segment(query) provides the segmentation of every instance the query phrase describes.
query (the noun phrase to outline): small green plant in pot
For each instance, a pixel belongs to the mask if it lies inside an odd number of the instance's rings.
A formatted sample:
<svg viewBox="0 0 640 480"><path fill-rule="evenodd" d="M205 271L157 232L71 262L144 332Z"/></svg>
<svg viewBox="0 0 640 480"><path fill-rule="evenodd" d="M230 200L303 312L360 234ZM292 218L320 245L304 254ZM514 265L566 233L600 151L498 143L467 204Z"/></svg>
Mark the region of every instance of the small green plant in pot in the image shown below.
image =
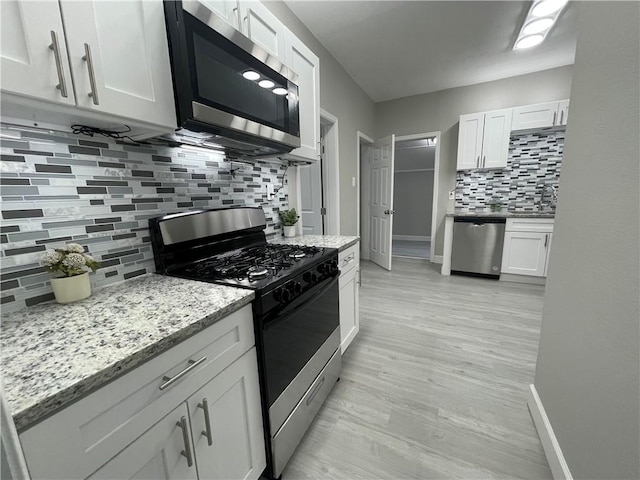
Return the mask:
<svg viewBox="0 0 640 480"><path fill-rule="evenodd" d="M91 291L89 276L89 270L94 271L101 265L84 251L84 247L75 243L70 243L61 248L45 252L41 260L41 264L46 267L49 272L55 274L57 278L52 278L51 283L57 303L70 303L90 297Z"/></svg>
<svg viewBox="0 0 640 480"><path fill-rule="evenodd" d="M294 207L293 209L279 211L279 216L282 224L285 237L295 237L295 225L298 221L299 217Z"/></svg>

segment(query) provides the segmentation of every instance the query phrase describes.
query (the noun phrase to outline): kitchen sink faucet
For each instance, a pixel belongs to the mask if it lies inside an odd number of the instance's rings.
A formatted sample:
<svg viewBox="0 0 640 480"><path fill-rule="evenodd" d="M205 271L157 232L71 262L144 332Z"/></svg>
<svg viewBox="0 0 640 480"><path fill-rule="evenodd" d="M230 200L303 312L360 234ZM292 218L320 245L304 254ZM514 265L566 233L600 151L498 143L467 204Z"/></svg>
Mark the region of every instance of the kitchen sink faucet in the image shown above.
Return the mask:
<svg viewBox="0 0 640 480"><path fill-rule="evenodd" d="M554 185L547 184L543 184L541 194L540 200L538 204L538 211L540 212L544 211L548 207L555 207L557 203L557 191ZM549 202L545 202L545 198L547 190L551 190L551 197Z"/></svg>

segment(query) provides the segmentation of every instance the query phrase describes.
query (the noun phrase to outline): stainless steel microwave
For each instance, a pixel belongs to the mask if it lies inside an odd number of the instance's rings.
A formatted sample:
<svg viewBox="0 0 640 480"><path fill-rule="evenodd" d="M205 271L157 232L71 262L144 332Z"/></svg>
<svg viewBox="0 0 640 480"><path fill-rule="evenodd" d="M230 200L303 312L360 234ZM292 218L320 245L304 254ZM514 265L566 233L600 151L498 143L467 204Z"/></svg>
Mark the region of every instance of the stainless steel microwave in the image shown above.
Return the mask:
<svg viewBox="0 0 640 480"><path fill-rule="evenodd" d="M165 1L165 13L177 114L178 128L174 134L164 137L176 142L212 148L222 148L230 155L242 157L264 157L287 153L300 146L298 76L275 57L268 53L211 11L204 3L192 0L179 1Z"/></svg>

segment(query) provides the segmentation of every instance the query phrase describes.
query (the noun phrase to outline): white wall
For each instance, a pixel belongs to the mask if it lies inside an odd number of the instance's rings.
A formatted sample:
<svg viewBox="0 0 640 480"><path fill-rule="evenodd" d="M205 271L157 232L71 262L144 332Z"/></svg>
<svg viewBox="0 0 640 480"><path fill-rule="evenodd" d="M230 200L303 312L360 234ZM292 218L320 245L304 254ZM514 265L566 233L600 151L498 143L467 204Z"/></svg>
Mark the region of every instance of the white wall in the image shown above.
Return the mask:
<svg viewBox="0 0 640 480"><path fill-rule="evenodd" d="M455 88L376 104L375 114L376 122L375 134L377 138L393 133L403 135L437 131L441 131L438 212L436 227L436 255L443 255L444 216L448 208L453 208L453 201L448 201L448 191L454 188L455 179L459 115L569 98L573 71L572 65L550 70L464 87Z"/></svg>
<svg viewBox="0 0 640 480"><path fill-rule="evenodd" d="M579 32L560 189L547 284L535 385L573 477L596 479L640 479L640 224L640 174L640 98L640 4L636 2L581 2Z"/></svg>
<svg viewBox="0 0 640 480"><path fill-rule="evenodd" d="M340 204L340 234L345 235L355 235L357 231L357 187L352 186L352 178L357 177L357 130L361 131L373 137L375 104L354 81L344 69L281 0L269 0L264 3L280 20L320 58L320 101L322 109L339 118Z"/></svg>

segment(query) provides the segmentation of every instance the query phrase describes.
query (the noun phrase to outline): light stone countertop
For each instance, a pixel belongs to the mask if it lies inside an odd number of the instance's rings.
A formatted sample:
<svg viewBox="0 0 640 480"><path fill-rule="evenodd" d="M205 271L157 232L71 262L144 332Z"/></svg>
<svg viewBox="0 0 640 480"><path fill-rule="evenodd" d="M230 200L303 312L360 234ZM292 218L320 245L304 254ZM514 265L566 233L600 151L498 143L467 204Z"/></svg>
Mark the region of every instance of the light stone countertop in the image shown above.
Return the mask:
<svg viewBox="0 0 640 480"><path fill-rule="evenodd" d="M251 302L254 297L254 291L153 274L149 274L130 281L98 290L88 299L72 304L62 305L54 303L42 304L3 316L0 335L0 360L4 394L17 427L20 430L103 385L108 381L123 374Z"/></svg>
<svg viewBox="0 0 640 480"><path fill-rule="evenodd" d="M275 244L283 244L294 245L311 246L327 248L337 248L340 252L357 243L361 239L357 236L340 236L318 235L302 235L288 238L280 237L272 239L268 242Z"/></svg>
<svg viewBox="0 0 640 480"><path fill-rule="evenodd" d="M503 210L495 212L488 210L470 211L448 211L445 216L450 217L482 217L505 218L555 218L555 212L524 212L520 211L518 212Z"/></svg>

